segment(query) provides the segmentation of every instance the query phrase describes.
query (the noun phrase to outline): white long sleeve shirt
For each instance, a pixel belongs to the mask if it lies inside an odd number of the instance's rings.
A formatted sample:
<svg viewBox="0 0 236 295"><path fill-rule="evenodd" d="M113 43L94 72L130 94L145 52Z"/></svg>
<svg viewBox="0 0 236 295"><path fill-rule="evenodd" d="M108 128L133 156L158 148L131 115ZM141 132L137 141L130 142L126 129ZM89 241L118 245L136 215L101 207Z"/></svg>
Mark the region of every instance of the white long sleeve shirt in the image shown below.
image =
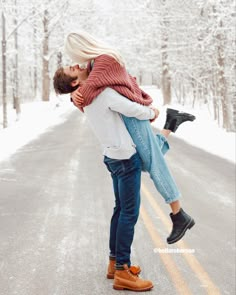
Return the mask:
<svg viewBox="0 0 236 295"><path fill-rule="evenodd" d="M135 145L129 133L126 128L121 115L122 114L128 117L135 117L140 120L146 120L153 119L156 113L150 108L131 101L114 90L110 88L107 88L94 99L92 103L84 108L85 114L95 134L102 145L103 155L113 159L128 159L136 152Z"/></svg>

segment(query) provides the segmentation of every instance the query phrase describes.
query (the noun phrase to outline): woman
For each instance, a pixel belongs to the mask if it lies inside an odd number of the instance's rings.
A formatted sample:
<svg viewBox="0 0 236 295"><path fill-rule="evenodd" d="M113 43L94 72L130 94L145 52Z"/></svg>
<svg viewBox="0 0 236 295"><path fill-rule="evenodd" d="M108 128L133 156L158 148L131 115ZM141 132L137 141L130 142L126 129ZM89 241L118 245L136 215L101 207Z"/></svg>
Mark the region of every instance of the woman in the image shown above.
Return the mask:
<svg viewBox="0 0 236 295"><path fill-rule="evenodd" d="M79 88L79 95L76 91L72 93L73 103L83 111L83 106L90 104L96 96L102 92L106 87L110 87L129 99L144 105L150 105L153 99L141 89L139 87L135 79L126 71L124 61L117 51L97 40L86 32L79 32L77 33L70 33L67 37L65 43L65 50L74 63L86 64L90 72L89 76L85 84ZM167 166L166 162L163 155L168 151L169 147L168 143L166 139L171 132L175 132L181 123L188 121L193 121L196 117L187 113L181 113L172 109L167 109L167 119L164 128L160 134L154 135L149 121L142 121L132 118L123 117L126 126L135 144L143 163L143 170L149 172L150 176L159 192L170 206L172 211L170 215L173 225L171 233L167 239L168 244L174 243L181 239L187 230L191 228L194 224L194 220L182 209L179 201L180 193Z"/></svg>

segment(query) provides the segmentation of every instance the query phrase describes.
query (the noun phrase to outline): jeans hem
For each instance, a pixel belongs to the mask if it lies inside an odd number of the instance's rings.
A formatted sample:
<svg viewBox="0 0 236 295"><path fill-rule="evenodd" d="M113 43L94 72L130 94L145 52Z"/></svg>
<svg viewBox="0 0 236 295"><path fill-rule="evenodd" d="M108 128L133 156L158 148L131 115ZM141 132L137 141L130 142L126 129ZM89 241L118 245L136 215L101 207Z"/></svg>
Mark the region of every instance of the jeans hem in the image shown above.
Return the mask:
<svg viewBox="0 0 236 295"><path fill-rule="evenodd" d="M165 200L166 203L169 204L173 202L178 201L181 197L181 195L179 195L179 196L172 199Z"/></svg>

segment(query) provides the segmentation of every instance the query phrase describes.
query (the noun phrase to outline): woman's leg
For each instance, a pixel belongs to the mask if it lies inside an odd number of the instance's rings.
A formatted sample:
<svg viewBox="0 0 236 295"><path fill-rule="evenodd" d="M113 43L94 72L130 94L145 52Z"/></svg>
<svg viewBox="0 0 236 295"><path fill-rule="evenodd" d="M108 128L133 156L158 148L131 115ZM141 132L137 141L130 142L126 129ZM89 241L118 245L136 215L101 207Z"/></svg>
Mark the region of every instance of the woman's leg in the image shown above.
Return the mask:
<svg viewBox="0 0 236 295"><path fill-rule="evenodd" d="M150 176L159 192L170 206L172 211L170 215L173 225L172 231L171 232L167 239L167 243L171 244L176 242L182 238L187 230L191 228L195 223L192 217L187 214L181 207L179 201L180 193L173 179L166 163L163 154L169 149L166 149L168 144L164 136L156 136L153 132L149 121L140 121L134 118L129 118L123 117L126 126L136 146L136 148L143 162L144 170L149 172Z"/></svg>
<svg viewBox="0 0 236 295"><path fill-rule="evenodd" d="M150 176L153 181L155 186L159 192L163 197L168 204L178 200L180 197L180 193L174 180L169 170L163 155L168 151L169 147L168 143L165 137L161 135L155 135L148 120L139 120L135 118L130 118L123 116L124 121L127 128L136 146L136 148L143 162L143 170L149 172Z"/></svg>
<svg viewBox="0 0 236 295"><path fill-rule="evenodd" d="M171 134L169 133L173 132L171 130L163 129L159 132L166 138Z"/></svg>
<svg viewBox="0 0 236 295"><path fill-rule="evenodd" d="M167 154L165 153L168 152L169 148L169 145L167 140L167 136L165 136L162 132L161 130L161 134L155 134L157 135L152 134L154 135L158 145L159 145L159 147L163 155Z"/></svg>

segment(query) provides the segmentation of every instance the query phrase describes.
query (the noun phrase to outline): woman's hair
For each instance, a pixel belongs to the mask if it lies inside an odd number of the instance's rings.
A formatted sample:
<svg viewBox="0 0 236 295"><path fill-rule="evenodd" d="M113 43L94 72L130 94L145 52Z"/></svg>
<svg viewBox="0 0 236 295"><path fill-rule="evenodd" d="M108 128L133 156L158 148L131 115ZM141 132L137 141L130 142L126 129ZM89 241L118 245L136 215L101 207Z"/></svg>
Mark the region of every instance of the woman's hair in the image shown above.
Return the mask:
<svg viewBox="0 0 236 295"><path fill-rule="evenodd" d="M72 61L80 64L84 64L93 59L103 54L104 54L108 55L112 57L122 66L124 66L124 62L123 59L119 53L111 47L100 41L95 39L95 38L86 32L80 31L79 32L73 33L68 34L65 41L65 51L69 56L72 60Z"/></svg>

